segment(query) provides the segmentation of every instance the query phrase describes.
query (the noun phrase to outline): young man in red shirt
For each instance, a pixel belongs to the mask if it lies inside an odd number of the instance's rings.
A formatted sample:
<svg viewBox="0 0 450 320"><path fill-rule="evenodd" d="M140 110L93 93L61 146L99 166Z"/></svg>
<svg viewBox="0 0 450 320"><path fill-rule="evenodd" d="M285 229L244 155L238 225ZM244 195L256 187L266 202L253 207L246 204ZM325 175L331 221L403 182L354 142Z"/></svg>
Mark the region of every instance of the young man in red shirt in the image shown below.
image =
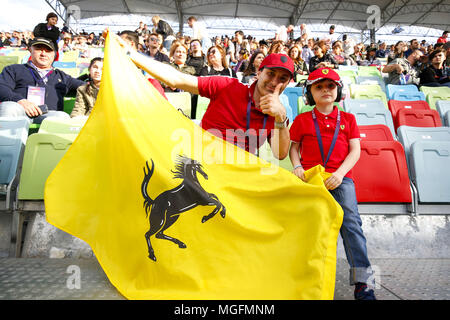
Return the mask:
<svg viewBox="0 0 450 320"><path fill-rule="evenodd" d="M155 78L171 87L175 87L194 94L198 94L210 98L210 103L201 123L202 128L217 136L253 153L268 139L274 156L279 159L283 159L288 155L290 141L289 137L288 120L285 107L280 103L279 96L289 83L293 76L294 70L294 63L286 54L272 54L266 57L261 64L258 73L258 80L250 86L240 83L238 79L221 76L197 77L179 72L170 66L151 59L129 49L127 53L135 64L146 71ZM120 44L126 48L126 44L119 39Z"/></svg>
<svg viewBox="0 0 450 320"><path fill-rule="evenodd" d="M358 210L356 197L351 170L360 157L360 135L354 115L339 110L333 103L341 99L342 91L342 83L337 73L330 68L320 68L310 74L305 85L306 89L305 96L309 105L316 105L312 111L303 113L296 117L290 130L291 145L290 158L294 168L294 174L305 181L304 171L320 164L332 175L324 182L326 187L343 209L344 213L343 223L340 231L343 241L347 259L351 267L350 272L350 284L355 286L354 299L369 300L375 300L374 291L366 285L372 277L371 265L367 255L366 240L361 227L362 224Z"/></svg>

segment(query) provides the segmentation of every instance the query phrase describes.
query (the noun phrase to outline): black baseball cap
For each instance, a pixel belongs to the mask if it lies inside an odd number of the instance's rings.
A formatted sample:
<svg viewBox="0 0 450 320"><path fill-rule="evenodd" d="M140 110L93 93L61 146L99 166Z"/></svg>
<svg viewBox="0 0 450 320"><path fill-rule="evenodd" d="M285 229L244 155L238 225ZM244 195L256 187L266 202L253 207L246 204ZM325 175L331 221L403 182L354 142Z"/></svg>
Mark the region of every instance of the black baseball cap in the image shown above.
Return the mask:
<svg viewBox="0 0 450 320"><path fill-rule="evenodd" d="M50 40L46 38L45 38L40 37L36 38L30 42L30 46L39 45L37 44L42 44L46 46L52 50L52 51L56 51L54 43Z"/></svg>

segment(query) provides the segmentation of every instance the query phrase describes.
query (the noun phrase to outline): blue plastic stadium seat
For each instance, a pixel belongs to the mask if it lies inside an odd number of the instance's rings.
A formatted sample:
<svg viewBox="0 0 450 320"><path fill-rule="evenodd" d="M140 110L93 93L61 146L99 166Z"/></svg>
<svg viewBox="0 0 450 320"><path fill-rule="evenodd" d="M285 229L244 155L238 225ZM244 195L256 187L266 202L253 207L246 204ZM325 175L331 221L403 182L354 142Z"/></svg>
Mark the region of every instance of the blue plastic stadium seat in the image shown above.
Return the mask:
<svg viewBox="0 0 450 320"><path fill-rule="evenodd" d="M408 164L409 164L411 146L416 142L421 141L450 141L450 127L418 127L404 126L400 126L397 131L398 135L399 142L403 145L405 151L406 157Z"/></svg>
<svg viewBox="0 0 450 320"><path fill-rule="evenodd" d="M292 123L294 119L293 114L292 108L291 108L288 97L284 94L284 93L280 95L280 102L282 103L286 110L286 114L289 119L289 122Z"/></svg>
<svg viewBox="0 0 450 320"><path fill-rule="evenodd" d="M362 108L367 108L368 110L385 109L386 109L384 103L381 101L377 99L345 99L344 102L344 109L349 113L351 109L355 107L357 108L361 107Z"/></svg>
<svg viewBox="0 0 450 320"><path fill-rule="evenodd" d="M441 118L443 124L448 126L448 122L447 125L445 121L445 117L446 113L450 110L450 101L440 100L438 101L436 101L436 109L438 112Z"/></svg>
<svg viewBox="0 0 450 320"><path fill-rule="evenodd" d="M283 94L287 96L289 101L289 104L292 110L292 116L295 118L298 114L299 107L298 105L298 101L299 97L303 96L303 88L301 87L287 87L283 92Z"/></svg>
<svg viewBox="0 0 450 320"><path fill-rule="evenodd" d="M397 91L393 93L392 100L403 101L416 101L421 100L425 101L426 99L425 94L422 92L416 91L418 92L411 92L407 91L403 92L399 91Z"/></svg>
<svg viewBox="0 0 450 320"><path fill-rule="evenodd" d="M339 65L338 68L338 70L343 71L350 70L354 72L355 72L355 75L358 71L358 66L344 65Z"/></svg>
<svg viewBox="0 0 450 320"><path fill-rule="evenodd" d="M410 166L411 178L416 187L418 192L419 202L446 203L450 203L450 145L450 141L417 141L411 146L410 155Z"/></svg>
<svg viewBox="0 0 450 320"><path fill-rule="evenodd" d="M17 185L18 181L18 169L22 160L25 145L28 137L29 123L28 119L24 118L11 118L1 117L0 120L0 194L6 194L7 200L5 209L10 210L12 202L16 197L12 193L14 190L13 185Z"/></svg>
<svg viewBox="0 0 450 320"><path fill-rule="evenodd" d="M358 126L367 125L381 124L385 125L390 129L393 136L395 137L395 131L392 117L390 111L384 108L371 109L366 107L352 107L349 112L355 115Z"/></svg>
<svg viewBox="0 0 450 320"><path fill-rule="evenodd" d="M450 127L450 109L449 112L448 110L444 116L443 121L443 125L449 127Z"/></svg>
<svg viewBox="0 0 450 320"><path fill-rule="evenodd" d="M53 63L53 67L56 68L75 68L77 67L76 62L70 62L58 61L54 61Z"/></svg>
<svg viewBox="0 0 450 320"><path fill-rule="evenodd" d="M389 100L391 99L395 99L393 97L395 92L403 92L401 93L408 92L419 92L417 86L413 85L398 85L388 84L386 87L386 94ZM398 100L400 99L396 99L394 100Z"/></svg>
<svg viewBox="0 0 450 320"><path fill-rule="evenodd" d="M357 76L356 79L356 83L358 84L362 84L366 85L371 84L379 84L383 92L386 92L386 86L384 80L378 76Z"/></svg>

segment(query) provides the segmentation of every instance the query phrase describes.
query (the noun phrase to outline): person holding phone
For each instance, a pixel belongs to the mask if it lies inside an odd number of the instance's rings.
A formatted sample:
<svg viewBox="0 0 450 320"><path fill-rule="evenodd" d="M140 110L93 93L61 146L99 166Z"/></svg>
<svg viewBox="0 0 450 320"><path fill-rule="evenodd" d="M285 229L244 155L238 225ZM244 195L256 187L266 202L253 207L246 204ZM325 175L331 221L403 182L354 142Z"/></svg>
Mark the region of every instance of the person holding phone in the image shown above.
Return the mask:
<svg viewBox="0 0 450 320"><path fill-rule="evenodd" d="M85 84L83 81L73 78L62 71L52 67L53 62L55 58L55 48L54 44L50 39L44 38L35 38L30 45L31 60L24 64L15 64L5 67L0 75L0 117L16 117L25 116L35 123L41 123L44 118L52 116L57 117L70 117L64 110L64 97L70 92L75 92L78 87Z"/></svg>

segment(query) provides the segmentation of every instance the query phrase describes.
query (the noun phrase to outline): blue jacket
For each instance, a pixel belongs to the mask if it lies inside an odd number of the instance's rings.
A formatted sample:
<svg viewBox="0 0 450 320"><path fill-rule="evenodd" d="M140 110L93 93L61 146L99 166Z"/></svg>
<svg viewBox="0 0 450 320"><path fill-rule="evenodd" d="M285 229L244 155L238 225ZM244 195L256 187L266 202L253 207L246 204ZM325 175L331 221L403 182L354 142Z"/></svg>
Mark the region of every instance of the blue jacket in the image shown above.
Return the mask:
<svg viewBox="0 0 450 320"><path fill-rule="evenodd" d="M37 71L28 64L16 64L5 67L0 75L0 102L7 101L12 101L16 102L27 98L28 86L43 86L43 83ZM64 111L64 96L72 91L75 92L78 87L85 84L83 81L73 78L60 70L54 69L52 73L50 74L46 85L45 102L49 110ZM37 82L41 82L41 85Z"/></svg>

